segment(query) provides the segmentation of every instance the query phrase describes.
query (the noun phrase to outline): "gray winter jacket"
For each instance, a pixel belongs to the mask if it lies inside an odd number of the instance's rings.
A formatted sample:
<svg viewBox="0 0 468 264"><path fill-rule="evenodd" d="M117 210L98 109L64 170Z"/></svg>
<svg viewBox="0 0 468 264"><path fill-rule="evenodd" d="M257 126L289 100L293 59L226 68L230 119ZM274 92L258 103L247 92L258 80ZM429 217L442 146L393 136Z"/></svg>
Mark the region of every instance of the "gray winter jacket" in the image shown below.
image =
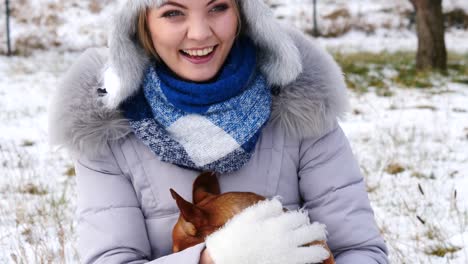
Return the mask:
<svg viewBox="0 0 468 264"><path fill-rule="evenodd" d="M194 263L198 263L203 243L176 254L171 254L171 231L178 217L178 209L168 190L172 188L186 198L190 200L192 184L198 173L160 161L156 155L133 134L129 125L117 108L108 107L99 92L105 85L102 74L112 62L112 45L110 51L106 49L90 49L79 58L63 79L50 107L50 134L52 142L66 147L75 154L78 192L78 228L79 242L78 249L83 263ZM283 61L265 59L260 61L262 70L271 84L275 84L275 78L294 78L288 82L276 82L281 88L274 90L272 114L257 143L254 154L248 164L237 172L219 176L221 191L250 191L269 197L280 195L284 206L290 209L304 208L308 210L311 221L320 221L327 226L328 238L327 242L339 264L388 263L386 247L374 220L374 215L369 203L364 182L347 140L336 120L344 111L347 105L346 91L341 71L332 58L301 33L288 29L282 40L291 44L298 51L300 64L296 75L284 74L292 69L271 65ZM284 53L282 59L286 61L292 57ZM118 100L124 100L128 93Z"/></svg>

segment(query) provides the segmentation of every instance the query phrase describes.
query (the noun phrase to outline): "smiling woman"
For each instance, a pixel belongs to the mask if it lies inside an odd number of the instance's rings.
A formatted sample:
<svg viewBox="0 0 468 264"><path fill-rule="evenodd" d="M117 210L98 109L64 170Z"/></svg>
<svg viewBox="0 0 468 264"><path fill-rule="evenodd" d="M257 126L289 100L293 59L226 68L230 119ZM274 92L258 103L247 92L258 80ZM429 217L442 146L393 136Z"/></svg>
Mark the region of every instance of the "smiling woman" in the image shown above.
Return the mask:
<svg viewBox="0 0 468 264"><path fill-rule="evenodd" d="M139 17L139 38L147 52L162 59L167 66L180 77L187 80L199 82L207 81L213 78L219 71L230 51L238 32L240 16L236 2L232 0L214 0L207 3L203 1L180 0L164 2L161 6L142 11Z"/></svg>
<svg viewBox="0 0 468 264"><path fill-rule="evenodd" d="M331 57L304 34L277 21L263 0L126 0L112 22L108 48L87 50L64 77L50 107L50 134L53 144L66 146L75 156L78 199L78 248L82 263L205 263L228 264L232 263L295 264L316 263L329 258L329 252L319 245L301 246L318 238L325 240L325 225L328 233L327 243L338 264L387 264L385 244L375 223L363 180L347 140L336 119L344 114L348 105L343 74ZM231 222L208 236L206 242L194 245L179 252L172 252L172 229L180 214L169 190L174 189L187 198L191 192L194 179L202 171L214 171L218 177L220 192L252 192L267 198L265 202L248 208L232 218ZM193 219L184 219L190 226L186 237L197 235L205 239L203 226L223 226L216 222L198 223ZM195 207L194 211L210 221L210 212ZM281 195L282 201L270 199Z"/></svg>

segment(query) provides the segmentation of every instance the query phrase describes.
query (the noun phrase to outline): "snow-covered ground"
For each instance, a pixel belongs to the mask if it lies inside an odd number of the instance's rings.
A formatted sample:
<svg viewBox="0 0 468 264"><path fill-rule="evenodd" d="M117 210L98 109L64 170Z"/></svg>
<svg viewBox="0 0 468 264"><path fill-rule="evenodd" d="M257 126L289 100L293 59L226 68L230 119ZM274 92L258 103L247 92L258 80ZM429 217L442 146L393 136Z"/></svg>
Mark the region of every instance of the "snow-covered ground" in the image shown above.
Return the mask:
<svg viewBox="0 0 468 264"><path fill-rule="evenodd" d="M0 57L0 200L0 263L60 263L66 258L68 263L77 263L73 248L75 244L73 232L75 223L71 220L74 215L75 199L74 180L72 171L73 165L71 159L63 152L52 152L48 145L47 120L47 104L51 94L57 87L57 80L70 65L73 60L78 54L63 54L55 52L37 54L27 58L22 57L12 58Z"/></svg>
<svg viewBox="0 0 468 264"><path fill-rule="evenodd" d="M12 25L14 39L42 45L50 51L27 50L33 55L26 57L0 57L0 263L77 263L74 212L76 205L75 179L72 161L64 151L50 149L47 143L47 104L50 96L57 87L57 81L85 47L105 45L107 17L120 1L102 0L77 1L73 0L21 0L14 3L28 2L34 3L23 9L16 9L16 17ZM468 263L468 85L440 81L431 89L415 89L391 87L392 96L382 97L371 91L363 94L350 92L352 111L341 124L349 138L366 179L369 193L379 227L389 246L392 263ZM415 50L416 37L401 18L393 18L395 13L402 13L411 8L406 0L389 1L377 0L346 1L342 0L318 1L320 13L324 16L345 7L353 17L361 17L362 21L370 21L378 27L372 35L355 29L338 38L317 38L320 44L330 49L343 52L358 51L388 51ZM452 29L446 34L448 50L468 54L468 31ZM295 24L293 13L307 17L310 11L303 1L290 1L286 7L277 8L278 15ZM444 0L444 10L450 10L457 7L468 11L468 0ZM0 19L0 41L4 40L4 20ZM326 20L320 19L323 28L330 26ZM388 22L391 28L380 28Z"/></svg>
<svg viewBox="0 0 468 264"><path fill-rule="evenodd" d="M416 35L412 31L403 30L401 31L390 32L384 31L377 31L372 35L368 35L362 32L358 32L352 31L339 38L318 38L319 42L330 50L337 52L354 52L365 51L378 53L382 52L415 51L418 43ZM468 31L464 30L458 30L454 29L446 33L446 43L447 49L453 52L464 53L468 53Z"/></svg>
<svg viewBox="0 0 468 264"><path fill-rule="evenodd" d="M368 191L374 207L378 224L390 248L392 263L468 263L468 164L468 86L451 83L445 86L426 90L406 89L393 89L396 93L391 97L379 97L372 93L361 95L351 94L353 113L342 125L351 142L367 181ZM434 256L437 250L457 250L457 252L441 258ZM394 174L398 169L402 172Z"/></svg>

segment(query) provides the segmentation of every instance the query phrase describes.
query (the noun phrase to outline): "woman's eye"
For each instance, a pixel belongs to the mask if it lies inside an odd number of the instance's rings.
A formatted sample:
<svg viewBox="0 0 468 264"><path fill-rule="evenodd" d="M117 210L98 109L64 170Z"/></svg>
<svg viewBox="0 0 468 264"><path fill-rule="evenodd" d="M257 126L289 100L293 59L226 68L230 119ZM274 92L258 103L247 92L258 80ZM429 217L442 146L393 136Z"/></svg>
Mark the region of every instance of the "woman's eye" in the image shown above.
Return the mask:
<svg viewBox="0 0 468 264"><path fill-rule="evenodd" d="M220 4L215 6L209 11L216 12L221 12L226 10L227 8L228 10L228 5L226 4Z"/></svg>
<svg viewBox="0 0 468 264"><path fill-rule="evenodd" d="M163 17L169 18L176 17L184 14L180 11L176 10L172 10L170 11L165 12L162 14L162 18Z"/></svg>

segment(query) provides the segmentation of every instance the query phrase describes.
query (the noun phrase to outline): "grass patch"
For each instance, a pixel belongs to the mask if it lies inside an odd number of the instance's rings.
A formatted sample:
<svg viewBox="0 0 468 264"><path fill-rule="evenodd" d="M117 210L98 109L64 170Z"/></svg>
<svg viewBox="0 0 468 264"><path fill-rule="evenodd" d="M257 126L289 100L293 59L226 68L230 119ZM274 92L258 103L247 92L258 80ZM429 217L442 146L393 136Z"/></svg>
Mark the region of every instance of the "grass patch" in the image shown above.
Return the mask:
<svg viewBox="0 0 468 264"><path fill-rule="evenodd" d="M30 147L35 145L35 142L30 140L23 140L22 144L20 145L23 147Z"/></svg>
<svg viewBox="0 0 468 264"><path fill-rule="evenodd" d="M77 175L76 174L75 167L71 165L66 169L65 174L65 175L69 177L73 177Z"/></svg>
<svg viewBox="0 0 468 264"><path fill-rule="evenodd" d="M404 172L406 170L401 164L397 163L390 163L385 169L386 172L392 175L398 174Z"/></svg>
<svg viewBox="0 0 468 264"><path fill-rule="evenodd" d="M448 72L449 76L452 76L452 81L455 82L459 83L466 84L468 85L468 53L466 54L459 54L449 53L448 64Z"/></svg>
<svg viewBox="0 0 468 264"><path fill-rule="evenodd" d="M428 110L434 111L437 111L438 109L437 107L430 105L418 105L414 107L417 109Z"/></svg>
<svg viewBox="0 0 468 264"><path fill-rule="evenodd" d="M333 53L335 58L345 74L348 87L354 91L362 93L374 90L379 96L393 96L390 87L395 86L405 88L417 88L422 89L442 86L449 82L468 84L468 54L448 53L448 67L447 72L443 73L438 71L417 71L415 61L415 52L398 52L392 53L384 52L380 53L360 52L356 53Z"/></svg>
<svg viewBox="0 0 468 264"><path fill-rule="evenodd" d="M427 254L430 255L441 257L444 257L449 254L453 254L461 250L462 248L454 246L438 246L433 249L428 251Z"/></svg>
<svg viewBox="0 0 468 264"><path fill-rule="evenodd" d="M41 186L36 185L31 183L29 183L19 188L19 193L26 194L41 196L49 194L48 193L48 191L44 188Z"/></svg>
<svg viewBox="0 0 468 264"><path fill-rule="evenodd" d="M418 171L411 173L411 177L417 178L420 179L432 180L436 179L435 174L433 173L431 173L428 175L421 172L416 172Z"/></svg>

